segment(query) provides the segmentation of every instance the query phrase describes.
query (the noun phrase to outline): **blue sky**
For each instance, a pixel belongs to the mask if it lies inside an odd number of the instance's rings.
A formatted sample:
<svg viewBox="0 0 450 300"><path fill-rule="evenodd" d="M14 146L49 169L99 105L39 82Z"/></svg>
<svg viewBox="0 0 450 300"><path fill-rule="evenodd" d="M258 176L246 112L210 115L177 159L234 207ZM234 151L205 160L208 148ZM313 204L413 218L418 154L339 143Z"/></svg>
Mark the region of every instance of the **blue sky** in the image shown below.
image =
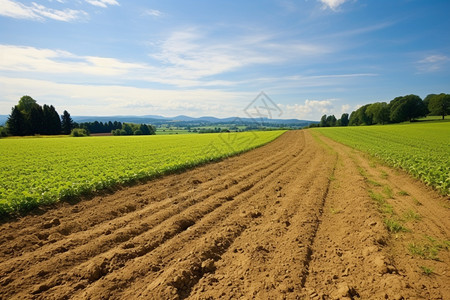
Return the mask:
<svg viewBox="0 0 450 300"><path fill-rule="evenodd" d="M318 120L322 114L335 114L338 118L342 112L350 112L361 105L378 101L389 101L397 96L413 93L423 97L430 93L450 93L450 1L446 0L365 0L250 0L246 1L224 0L209 1L203 0L126 1L122 0L0 0L0 114L8 114L22 95L30 95L41 104L53 104L59 112L67 110L73 115L146 115L150 114L229 117L245 115L244 110L262 90L270 97L284 113L279 117Z"/></svg>

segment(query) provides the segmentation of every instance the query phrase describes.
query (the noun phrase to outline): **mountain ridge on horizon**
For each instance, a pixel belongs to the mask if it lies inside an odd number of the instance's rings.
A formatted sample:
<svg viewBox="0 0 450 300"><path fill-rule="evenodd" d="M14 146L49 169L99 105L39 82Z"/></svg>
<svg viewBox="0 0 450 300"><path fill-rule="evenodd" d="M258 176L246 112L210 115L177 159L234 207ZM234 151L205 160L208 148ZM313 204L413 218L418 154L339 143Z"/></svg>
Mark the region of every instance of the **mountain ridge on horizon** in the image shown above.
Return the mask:
<svg viewBox="0 0 450 300"><path fill-rule="evenodd" d="M292 119L257 118L232 117L221 118L210 116L193 117L185 115L178 115L174 117L167 117L159 115L129 115L93 116L72 115L73 121L78 123L87 122L107 122L111 121L136 123L167 122L197 122L220 123L240 122L245 123L262 123L260 122L278 124L294 124L315 123L319 121ZM5 125L9 115L0 115L0 126Z"/></svg>

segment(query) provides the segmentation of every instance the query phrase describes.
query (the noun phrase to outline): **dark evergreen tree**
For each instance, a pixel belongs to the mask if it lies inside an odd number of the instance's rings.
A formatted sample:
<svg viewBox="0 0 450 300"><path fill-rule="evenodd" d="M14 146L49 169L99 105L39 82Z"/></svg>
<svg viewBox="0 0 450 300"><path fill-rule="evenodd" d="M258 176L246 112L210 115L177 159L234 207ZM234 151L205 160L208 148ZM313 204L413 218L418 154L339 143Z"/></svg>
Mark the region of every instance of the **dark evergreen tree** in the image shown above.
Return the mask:
<svg viewBox="0 0 450 300"><path fill-rule="evenodd" d="M51 135L54 135L61 134L62 129L61 126L61 120L59 115L53 105L50 106L51 120L51 125L49 130Z"/></svg>
<svg viewBox="0 0 450 300"><path fill-rule="evenodd" d="M26 128L25 127L25 120L23 115L18 107L19 106L14 106L10 115L6 123L8 131L11 135L17 136L21 136L25 135Z"/></svg>
<svg viewBox="0 0 450 300"><path fill-rule="evenodd" d="M32 107L30 114L30 122L31 134L43 134L44 130L44 120L43 110L41 106L37 105Z"/></svg>
<svg viewBox="0 0 450 300"><path fill-rule="evenodd" d="M327 116L325 115L324 114L321 118L320 123L320 127L326 127L327 125Z"/></svg>
<svg viewBox="0 0 450 300"><path fill-rule="evenodd" d="M349 114L347 113L343 113L340 119L340 126L348 126L349 122Z"/></svg>
<svg viewBox="0 0 450 300"><path fill-rule="evenodd" d="M65 110L64 111L62 117L61 126L63 135L64 134L70 134L72 129L74 128L74 124L72 119L69 113Z"/></svg>

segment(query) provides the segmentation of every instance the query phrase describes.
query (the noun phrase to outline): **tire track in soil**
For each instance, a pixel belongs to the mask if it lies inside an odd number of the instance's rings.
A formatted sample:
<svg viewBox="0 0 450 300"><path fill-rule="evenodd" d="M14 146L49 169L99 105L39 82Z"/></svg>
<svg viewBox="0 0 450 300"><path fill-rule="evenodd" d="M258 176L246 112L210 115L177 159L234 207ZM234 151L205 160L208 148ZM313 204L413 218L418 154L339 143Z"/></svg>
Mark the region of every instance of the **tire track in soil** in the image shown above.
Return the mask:
<svg viewBox="0 0 450 300"><path fill-rule="evenodd" d="M415 268L424 263L421 259L405 254L405 243L426 233L441 240L448 239L448 209L441 209L448 202L410 177L386 167L373 166L364 155L321 136L313 136L310 130L287 132L271 143L246 153L179 174L175 174L73 204L63 203L39 215L29 216L0 224L0 299L235 299L355 299L407 299L412 298L443 299L448 293L448 251L440 251L440 261L433 261L436 274L429 277L420 276ZM412 207L422 216L421 222L407 223L414 231L395 236L388 233L383 224L383 217L368 194L368 189L381 189L381 185L388 185L396 195L400 191L406 192L388 201L400 215ZM361 173L361 169L382 184L376 187Z"/></svg>

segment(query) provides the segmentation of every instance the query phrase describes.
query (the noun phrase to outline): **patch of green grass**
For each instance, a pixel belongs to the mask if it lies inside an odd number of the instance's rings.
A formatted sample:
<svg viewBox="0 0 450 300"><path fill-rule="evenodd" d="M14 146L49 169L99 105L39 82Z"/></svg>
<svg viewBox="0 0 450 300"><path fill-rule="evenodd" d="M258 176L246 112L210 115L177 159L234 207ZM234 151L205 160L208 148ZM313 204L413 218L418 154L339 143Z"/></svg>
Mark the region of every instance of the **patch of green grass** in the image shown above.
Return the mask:
<svg viewBox="0 0 450 300"><path fill-rule="evenodd" d="M425 259L438 260L439 260L438 253L439 255L439 249L436 247L427 243L423 244L424 243L413 243L415 242L408 244L408 248L411 254L419 256Z"/></svg>
<svg viewBox="0 0 450 300"><path fill-rule="evenodd" d="M381 176L380 174L381 178L386 179L388 178L388 175L385 171L381 171Z"/></svg>
<svg viewBox="0 0 450 300"><path fill-rule="evenodd" d="M367 173L365 169L359 166L358 165L358 170L361 176L363 176L366 180L368 177Z"/></svg>
<svg viewBox="0 0 450 300"><path fill-rule="evenodd" d="M411 254L419 256L425 259L435 260L439 260L439 252L442 250L450 250L450 241L444 240L446 241L441 241L430 236L425 236L426 240L421 242L413 242L408 245L408 248Z"/></svg>
<svg viewBox="0 0 450 300"><path fill-rule="evenodd" d="M419 221L421 219L421 215L411 209L408 209L403 215L406 221L412 221L410 220Z"/></svg>
<svg viewBox="0 0 450 300"><path fill-rule="evenodd" d="M389 232L393 233L404 232L408 231L407 228L402 225L399 221L393 218L385 218L384 221L385 225Z"/></svg>
<svg viewBox="0 0 450 300"><path fill-rule="evenodd" d="M402 190L397 193L399 196L409 196L409 193L405 191Z"/></svg>
<svg viewBox="0 0 450 300"><path fill-rule="evenodd" d="M379 204L383 204L385 201L385 199L383 195L381 194L379 194L371 190L369 190L369 195L371 199L375 201Z"/></svg>
<svg viewBox="0 0 450 300"><path fill-rule="evenodd" d="M420 201L415 198L413 198L413 200L414 204L418 206L422 206L423 205Z"/></svg>
<svg viewBox="0 0 450 300"><path fill-rule="evenodd" d="M377 187L382 186L381 184L373 180L369 179L368 178L367 182L372 185Z"/></svg>
<svg viewBox="0 0 450 300"><path fill-rule="evenodd" d="M433 273L433 269L425 266L420 266L420 268L422 271L422 273L428 276L429 276Z"/></svg>
<svg viewBox="0 0 450 300"><path fill-rule="evenodd" d="M393 193L392 189L388 186L387 185L383 187L383 192L386 196L389 199L393 199Z"/></svg>

